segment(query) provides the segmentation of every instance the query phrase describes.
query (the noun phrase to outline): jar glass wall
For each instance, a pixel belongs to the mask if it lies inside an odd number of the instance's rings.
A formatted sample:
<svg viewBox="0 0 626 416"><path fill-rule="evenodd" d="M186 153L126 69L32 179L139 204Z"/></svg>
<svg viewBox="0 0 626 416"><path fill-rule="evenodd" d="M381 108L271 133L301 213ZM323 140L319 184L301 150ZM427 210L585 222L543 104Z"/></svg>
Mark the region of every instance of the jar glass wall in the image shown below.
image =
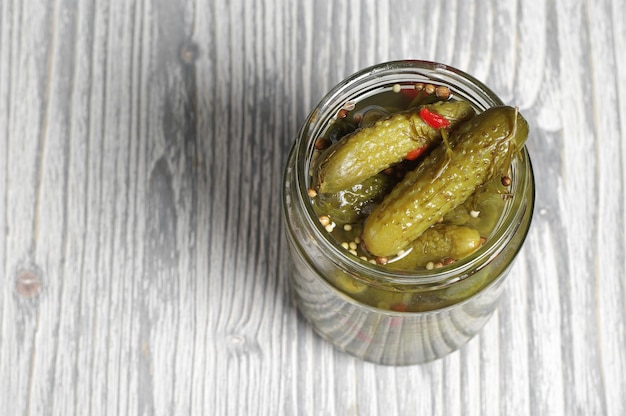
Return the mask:
<svg viewBox="0 0 626 416"><path fill-rule="evenodd" d="M503 103L492 91L468 74L445 65L422 61L396 61L377 65L358 72L333 88L311 113L299 132L288 159L283 178L283 213L292 261L290 276L298 308L319 334L340 349L363 359L378 363L400 365L423 363L443 356L457 349L471 339L483 326L496 308L507 274L528 232L534 207L534 180L530 159L524 147L510 167L511 189L498 222L485 243L476 253L449 266L434 270L399 271L386 266L369 263L347 253L340 243L331 238L314 211L308 193L311 186L311 169L317 140L335 120L347 103L352 106L364 100L372 101L388 92L413 88L417 84L428 84L447 87L456 99L468 101L478 113ZM400 311L394 305L411 305Z"/></svg>

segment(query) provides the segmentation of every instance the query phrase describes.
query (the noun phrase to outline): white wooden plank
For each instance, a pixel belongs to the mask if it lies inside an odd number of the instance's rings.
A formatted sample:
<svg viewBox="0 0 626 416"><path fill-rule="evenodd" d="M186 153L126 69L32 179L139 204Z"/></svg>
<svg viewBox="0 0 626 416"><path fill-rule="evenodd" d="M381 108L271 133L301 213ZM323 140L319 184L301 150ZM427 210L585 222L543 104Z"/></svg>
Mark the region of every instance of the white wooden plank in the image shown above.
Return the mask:
<svg viewBox="0 0 626 416"><path fill-rule="evenodd" d="M79 26L78 33L82 42L82 53L77 54L77 62L82 62L82 67L76 70L76 77L84 77L85 83L77 84L77 88L84 88L84 114L76 114L75 120L86 124L80 131L85 136L77 138L83 140L86 148L84 157L85 165L85 198L80 205L85 209L84 238L81 243L83 251L81 260L79 313L77 317L80 330L77 341L76 369L77 373L75 406L78 411L92 412L105 411L107 407L102 403L103 389L101 385L105 372L101 367L102 357L106 357L106 327L102 324L101 313L107 297L105 292L100 289L102 285L100 272L101 250L105 240L101 232L105 201L102 192L103 153L102 132L103 127L102 112L105 86L103 82L106 59L106 21L108 13L108 5L79 10L79 15L83 23Z"/></svg>
<svg viewBox="0 0 626 416"><path fill-rule="evenodd" d="M563 270L567 277L566 288L567 294L564 309L564 340L569 346L564 357L564 383L570 387L565 394L566 414L589 413L598 414L606 411L598 365L598 349L594 311L594 284L596 248L588 245L581 235L595 236L598 231L595 223L597 216L597 156L595 144L598 138L593 129L593 122L589 118L577 116L588 111L588 103L580 97L590 96L591 90L588 75L591 65L586 52L590 44L588 30L580 30L586 24L584 8L579 4L564 4L559 1L559 42L562 46L560 60L563 126L563 142L570 137L578 137L577 146L563 146L563 171L559 189L561 217L568 219L565 237L568 258Z"/></svg>
<svg viewBox="0 0 626 416"><path fill-rule="evenodd" d="M52 412L56 414L73 414L77 412L78 394L80 383L81 366L77 365L80 348L80 338L86 324L81 319L81 292L83 280L85 276L84 261L84 244L87 238L86 229L87 172L88 128L89 95L85 88L89 79L89 46L86 42L89 38L76 37L78 33L84 33L85 28L79 26L83 21L85 8L76 7L76 25L74 35L77 41L70 64L72 86L66 89L71 95L67 103L71 117L67 122L66 150L68 154L66 172L65 231L67 240L64 261L60 271L64 283L61 298L60 318L58 340L59 348L56 361L52 394L54 398Z"/></svg>
<svg viewBox="0 0 626 416"><path fill-rule="evenodd" d="M480 371L481 383L472 389L472 386L468 386L469 394L473 394L479 397L480 401L480 413L485 416L496 415L500 415L504 413L501 409L504 408L504 404L505 396L502 391L503 386L501 382L500 371L502 364L504 358L500 352L501 331L500 314L503 308L501 307L494 312L490 320L483 328L478 338L480 345ZM510 296L511 290L504 290L504 296Z"/></svg>
<svg viewBox="0 0 626 416"><path fill-rule="evenodd" d="M529 382L529 373L530 369L528 353L529 344L528 323L528 318L530 314L528 298L528 276L519 270L519 264L516 264L509 274L507 285L507 289L504 293L499 310L499 364L499 384L501 413L508 415L529 412L529 391L532 387ZM515 263L523 263L523 259L518 258Z"/></svg>
<svg viewBox="0 0 626 416"><path fill-rule="evenodd" d="M70 10L75 6L57 3L49 9L49 24L48 75L46 81L46 98L42 137L39 146L40 158L39 163L40 175L36 209L36 227L34 231L36 260L42 266L48 282L45 301L41 303L41 319L42 331L38 331L36 342L37 358L42 360L34 367L32 375L33 393L29 400L36 407L29 410L35 413L42 413L55 407L59 413L73 412L74 397L70 389L54 392L55 387L72 385L74 372L71 359L75 354L73 327L75 316L75 300L78 292L75 280L71 278L77 271L72 269L74 257L70 253L72 243L69 238L72 234L68 232L72 219L67 211L71 169L70 148L71 144L70 133L71 84L73 77L74 50L63 45L72 43L75 30L73 17L63 11L66 6ZM49 244L53 240L57 244Z"/></svg>
<svg viewBox="0 0 626 416"><path fill-rule="evenodd" d="M559 270L558 239L549 231L539 230L529 244L526 251L530 256L542 259L540 266L535 264L526 269L529 273L529 294L530 332L532 336L529 347L529 367L529 395L530 407L543 414L564 414L564 388L562 376L563 372L561 351L563 343L560 330L560 326L563 319L559 302L560 290L558 280L544 277L557 275ZM542 224L535 226L535 232L538 228L547 225Z"/></svg>
<svg viewBox="0 0 626 416"><path fill-rule="evenodd" d="M522 36L521 32L528 30L538 30L540 36L545 36L541 31L542 27L537 27L523 15L520 17L518 4L523 7L527 2L519 2L509 1L494 3L494 28L495 52L491 61L490 76L488 80L484 80L488 85L501 99L505 104L518 105L514 96L516 82L525 83L525 75L518 68L518 57L520 53L520 48L526 44L519 43L518 39ZM535 7L541 7L541 4L535 3ZM545 24L540 20L539 25ZM477 20L476 24L481 27Z"/></svg>
<svg viewBox="0 0 626 416"><path fill-rule="evenodd" d="M526 2L519 2L521 18L519 22L518 36L515 45L516 54L515 71L514 105L518 105L521 111L529 109L537 100L540 93L549 86L544 81L547 56L550 52L551 33L549 27L551 23L548 18L549 8L549 3L541 4Z"/></svg>
<svg viewBox="0 0 626 416"><path fill-rule="evenodd" d="M481 386L485 383L481 378L480 339L482 333L478 335L460 350L460 373L458 378L460 385L460 394L457 405L461 414L466 416L479 415L484 416L481 406Z"/></svg>
<svg viewBox="0 0 626 416"><path fill-rule="evenodd" d="M609 380L619 380L622 374L626 374L626 354L623 341L626 337L623 317L626 310L626 280L623 276L626 254L626 247L624 239L624 200L615 196L624 194L624 182L610 180L615 177L624 177L623 159L624 151L623 141L611 139L623 136L623 124L624 112L619 112L619 68L618 63L624 59L615 53L620 36L613 37L615 30L614 25L623 25L623 21L612 20L612 15L615 11L609 2L605 1L588 8L589 20L607 22L601 25L589 25L591 42L594 46L589 53L593 62L590 80L595 89L588 103L593 106L593 118L595 135L598 141L597 152L599 181L598 186L597 251L594 261L596 266L594 295L596 300L595 319L597 342L599 350L601 380L607 414L621 415L626 412L626 404L623 394L625 388L624 379L613 383ZM606 72L616 74L612 81L607 81Z"/></svg>
<svg viewBox="0 0 626 416"><path fill-rule="evenodd" d="M54 282L55 273L45 269L48 264L36 263L43 259L35 257L35 233L37 226L38 183L41 177L41 161L40 145L45 132L42 123L45 116L48 54L49 41L47 33L18 30L25 23L48 27L49 9L43 4L21 4L15 3L10 6L13 13L10 20L10 66L5 76L9 77L9 110L7 116L6 158L5 174L6 186L6 223L9 227L6 234L5 258L7 263L3 265L3 293L2 330L3 348L1 368L4 380L8 380L0 395L0 405L4 413L35 411L39 404L31 402L32 397L41 397L41 387L46 380L39 382L33 380L33 375L38 374L41 367L49 368L54 354L42 347L42 354L38 354L37 343L44 337L49 336L53 328L41 324L41 311L49 312L49 307L54 304L56 289ZM41 281L40 291L29 299L16 291L15 281L21 271L33 272ZM44 316L44 322L49 323L48 319Z"/></svg>

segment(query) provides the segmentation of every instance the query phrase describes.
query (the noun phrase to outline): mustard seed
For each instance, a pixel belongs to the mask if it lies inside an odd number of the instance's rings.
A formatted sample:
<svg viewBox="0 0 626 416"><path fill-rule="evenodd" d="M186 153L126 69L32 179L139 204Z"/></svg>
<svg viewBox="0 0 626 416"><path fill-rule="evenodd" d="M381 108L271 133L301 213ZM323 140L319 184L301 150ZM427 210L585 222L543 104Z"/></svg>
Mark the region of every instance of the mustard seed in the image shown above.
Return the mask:
<svg viewBox="0 0 626 416"><path fill-rule="evenodd" d="M356 106L355 102L353 101L348 101L343 105L343 109L347 110L348 111L353 111Z"/></svg>
<svg viewBox="0 0 626 416"><path fill-rule="evenodd" d="M342 118L346 118L349 112L349 111L344 108L343 108L339 110L337 114L337 118L344 119Z"/></svg>
<svg viewBox="0 0 626 416"><path fill-rule="evenodd" d="M376 257L376 263L379 264L384 265L388 263L388 258L384 256L378 256L380 257Z"/></svg>
<svg viewBox="0 0 626 416"><path fill-rule="evenodd" d="M447 99L450 97L451 93L449 88L445 86L437 86L435 90L435 93L437 97L443 99Z"/></svg>
<svg viewBox="0 0 626 416"><path fill-rule="evenodd" d="M321 137L317 139L315 143L315 149L320 150L324 149L328 147L330 143L328 139Z"/></svg>

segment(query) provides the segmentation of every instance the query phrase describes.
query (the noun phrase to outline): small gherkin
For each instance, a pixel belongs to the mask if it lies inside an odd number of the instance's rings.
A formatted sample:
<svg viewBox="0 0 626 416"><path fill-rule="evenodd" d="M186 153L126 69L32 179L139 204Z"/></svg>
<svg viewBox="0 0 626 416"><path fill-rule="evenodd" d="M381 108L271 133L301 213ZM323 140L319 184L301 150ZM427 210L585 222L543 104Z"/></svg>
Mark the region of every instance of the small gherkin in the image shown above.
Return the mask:
<svg viewBox="0 0 626 416"><path fill-rule="evenodd" d="M319 192L324 193L336 193L357 184L389 167L402 161L409 153L419 149L427 149L441 141L441 131L425 122L420 115L420 109L424 107L446 119L450 123L448 129L452 129L461 123L473 117L476 113L467 101L440 101L435 103L397 113L376 122L371 126L356 130L332 145L323 153L318 163L314 181Z"/></svg>
<svg viewBox="0 0 626 416"><path fill-rule="evenodd" d="M447 258L458 260L463 258L475 252L481 246L481 237L479 232L475 229L467 226L448 224L436 224L428 229L414 241L410 245L411 250L407 255L392 263L393 268L404 270L413 270L419 267L425 266L430 262L434 262L441 261Z"/></svg>
<svg viewBox="0 0 626 416"><path fill-rule="evenodd" d="M463 203L482 185L498 174L503 174L508 170L511 160L524 144L528 134L528 125L526 121L516 109L506 106L492 107L458 127L452 134L446 144L434 149L416 169L408 173L404 178L373 211L365 221L362 238L369 252L378 256L392 256L405 248L449 211Z"/></svg>

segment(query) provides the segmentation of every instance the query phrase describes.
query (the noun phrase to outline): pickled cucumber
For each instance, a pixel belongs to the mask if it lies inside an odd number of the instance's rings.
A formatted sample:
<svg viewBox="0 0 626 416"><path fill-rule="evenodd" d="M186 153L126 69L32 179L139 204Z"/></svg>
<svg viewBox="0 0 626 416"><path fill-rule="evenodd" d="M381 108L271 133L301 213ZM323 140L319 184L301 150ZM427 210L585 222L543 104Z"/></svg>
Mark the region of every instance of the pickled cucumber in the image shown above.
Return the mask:
<svg viewBox="0 0 626 416"><path fill-rule="evenodd" d="M506 193L501 193L503 187L499 187L502 189L479 191L464 203L444 215L444 222L449 224L466 225L476 229L482 236L488 236L496 225L504 208L505 204Z"/></svg>
<svg viewBox="0 0 626 416"><path fill-rule="evenodd" d="M372 126L359 129L343 138L329 147L320 158L314 181L320 193L334 193L348 188L403 160L409 152L432 146L441 140L441 130L429 126L420 116L420 108L397 113L375 122ZM468 102L462 101L441 101L426 106L430 111L443 117L450 122L449 130L474 116L474 111Z"/></svg>
<svg viewBox="0 0 626 416"><path fill-rule="evenodd" d="M523 145L528 134L528 124L515 108L504 106L491 108L468 121L454 131L447 142L449 146L440 145L414 170L408 173L401 183L397 185L373 211L365 221L362 238L369 252L377 256L392 256L405 248L431 226L438 222L444 215L464 202L482 185L498 174L503 174L508 170L511 160Z"/></svg>
<svg viewBox="0 0 626 416"><path fill-rule="evenodd" d="M466 226L447 224L442 223L434 225L419 236L410 246L410 251L404 256L392 263L392 267L401 270L413 270L419 267L425 266L431 262L438 262L448 260L459 260L466 257L476 251L481 246L481 235L476 229Z"/></svg>
<svg viewBox="0 0 626 416"><path fill-rule="evenodd" d="M334 222L340 224L353 223L361 220L370 213L374 205L379 203L383 200L384 196L390 192L396 182L392 176L380 173L366 179L361 183L354 185L347 189L331 194L320 194L314 199L313 204L314 208L319 215L326 215Z"/></svg>

